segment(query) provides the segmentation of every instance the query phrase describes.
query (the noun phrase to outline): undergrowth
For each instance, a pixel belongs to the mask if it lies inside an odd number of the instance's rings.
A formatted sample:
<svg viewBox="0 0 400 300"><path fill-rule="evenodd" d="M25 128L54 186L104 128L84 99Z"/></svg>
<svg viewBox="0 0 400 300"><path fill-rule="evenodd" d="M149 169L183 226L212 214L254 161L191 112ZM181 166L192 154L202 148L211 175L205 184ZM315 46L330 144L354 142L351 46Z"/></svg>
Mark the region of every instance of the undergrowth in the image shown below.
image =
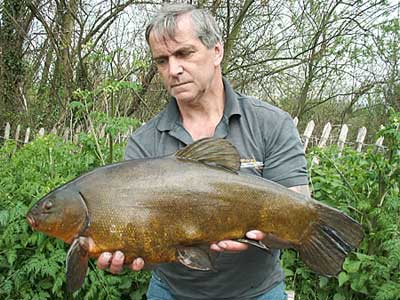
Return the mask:
<svg viewBox="0 0 400 300"><path fill-rule="evenodd" d="M359 249L350 254L344 263L343 270L336 279L318 276L303 265L295 251L283 252L283 264L287 277L288 288L296 290L296 300L400 300L400 203L399 199L400 179L400 134L398 129L400 114L392 114L389 124L379 132L385 139L386 151L368 150L362 154L346 148L342 154L334 147L323 150L315 149L308 154L310 180L314 198L344 211L363 225L365 237ZM0 147L0 299L19 300L30 299L65 299L65 259L68 246L61 241L31 230L24 217L30 206L51 190L84 172L104 164L109 156L114 162L122 159L124 144L117 144L112 147L104 140L82 132L78 143L64 142L61 138L51 135L36 140L20 148L10 141ZM118 277L97 269L94 261L90 261L89 272L82 289L74 294L74 299L132 299L137 300L144 299L149 277L147 272L126 272ZM315 156L319 157L320 164L310 164Z"/></svg>

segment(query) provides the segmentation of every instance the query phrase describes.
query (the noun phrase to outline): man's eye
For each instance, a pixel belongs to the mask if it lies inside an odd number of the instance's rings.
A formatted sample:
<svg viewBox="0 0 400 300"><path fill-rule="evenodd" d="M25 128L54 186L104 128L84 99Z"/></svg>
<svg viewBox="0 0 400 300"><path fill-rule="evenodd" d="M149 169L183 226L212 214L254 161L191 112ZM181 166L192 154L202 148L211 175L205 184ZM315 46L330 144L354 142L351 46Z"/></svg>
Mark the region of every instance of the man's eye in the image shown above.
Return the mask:
<svg viewBox="0 0 400 300"><path fill-rule="evenodd" d="M190 56L193 52L194 51L181 51L183 52L179 52L177 56L182 57L186 57Z"/></svg>
<svg viewBox="0 0 400 300"><path fill-rule="evenodd" d="M162 58L157 58L159 59L155 59L154 61L156 65L162 65L166 63L167 61L166 59Z"/></svg>

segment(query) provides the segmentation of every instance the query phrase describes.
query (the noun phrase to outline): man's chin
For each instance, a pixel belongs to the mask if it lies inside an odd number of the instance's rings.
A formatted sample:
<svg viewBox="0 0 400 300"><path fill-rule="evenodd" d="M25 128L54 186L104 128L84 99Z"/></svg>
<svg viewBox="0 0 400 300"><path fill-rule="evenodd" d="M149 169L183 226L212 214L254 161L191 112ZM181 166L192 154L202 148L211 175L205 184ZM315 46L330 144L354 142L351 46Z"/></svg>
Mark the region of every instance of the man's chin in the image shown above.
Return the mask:
<svg viewBox="0 0 400 300"><path fill-rule="evenodd" d="M179 102L185 103L193 101L195 97L194 96L192 93L182 92L180 93L175 93L171 95Z"/></svg>

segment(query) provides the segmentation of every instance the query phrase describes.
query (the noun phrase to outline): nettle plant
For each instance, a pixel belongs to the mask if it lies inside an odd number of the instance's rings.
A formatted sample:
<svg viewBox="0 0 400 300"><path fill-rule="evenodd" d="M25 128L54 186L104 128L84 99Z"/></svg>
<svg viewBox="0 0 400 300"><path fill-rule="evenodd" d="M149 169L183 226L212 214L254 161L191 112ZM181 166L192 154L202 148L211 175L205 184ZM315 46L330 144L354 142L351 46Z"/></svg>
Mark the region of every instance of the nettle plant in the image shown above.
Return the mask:
<svg viewBox="0 0 400 300"><path fill-rule="evenodd" d="M332 147L325 150L315 149L308 154L310 179L314 198L338 208L351 216L363 225L365 236L361 246L346 259L342 271L337 278L328 278L316 275L303 266L294 252L286 251L283 255L283 260L289 286L296 290L296 299L301 300L322 299L345 300L359 299L366 300L393 300L400 299L400 200L399 196L400 184L400 133L399 128L400 114L392 112L387 125L381 128L379 135L384 137L385 145L384 151L372 148L362 153L358 153L350 149L346 149L339 158L337 147ZM311 165L311 161L314 156L320 157L320 163Z"/></svg>

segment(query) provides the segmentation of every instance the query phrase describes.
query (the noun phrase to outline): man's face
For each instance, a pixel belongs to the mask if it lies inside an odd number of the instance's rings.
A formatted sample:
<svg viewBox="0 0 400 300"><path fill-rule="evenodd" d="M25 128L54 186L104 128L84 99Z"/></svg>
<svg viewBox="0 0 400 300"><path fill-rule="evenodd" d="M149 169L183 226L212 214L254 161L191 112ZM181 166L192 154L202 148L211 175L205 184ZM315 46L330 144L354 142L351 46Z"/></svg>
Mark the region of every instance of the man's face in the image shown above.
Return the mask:
<svg viewBox="0 0 400 300"><path fill-rule="evenodd" d="M223 55L223 50L222 45L219 41L213 48L209 49L197 38L192 24L190 15L185 15L178 18L174 39L170 39L156 36L152 32L150 33L149 42L153 58L156 64L165 86L169 93L176 98L179 102L188 104L201 98L205 93L210 92L215 75L220 71L220 65Z"/></svg>

